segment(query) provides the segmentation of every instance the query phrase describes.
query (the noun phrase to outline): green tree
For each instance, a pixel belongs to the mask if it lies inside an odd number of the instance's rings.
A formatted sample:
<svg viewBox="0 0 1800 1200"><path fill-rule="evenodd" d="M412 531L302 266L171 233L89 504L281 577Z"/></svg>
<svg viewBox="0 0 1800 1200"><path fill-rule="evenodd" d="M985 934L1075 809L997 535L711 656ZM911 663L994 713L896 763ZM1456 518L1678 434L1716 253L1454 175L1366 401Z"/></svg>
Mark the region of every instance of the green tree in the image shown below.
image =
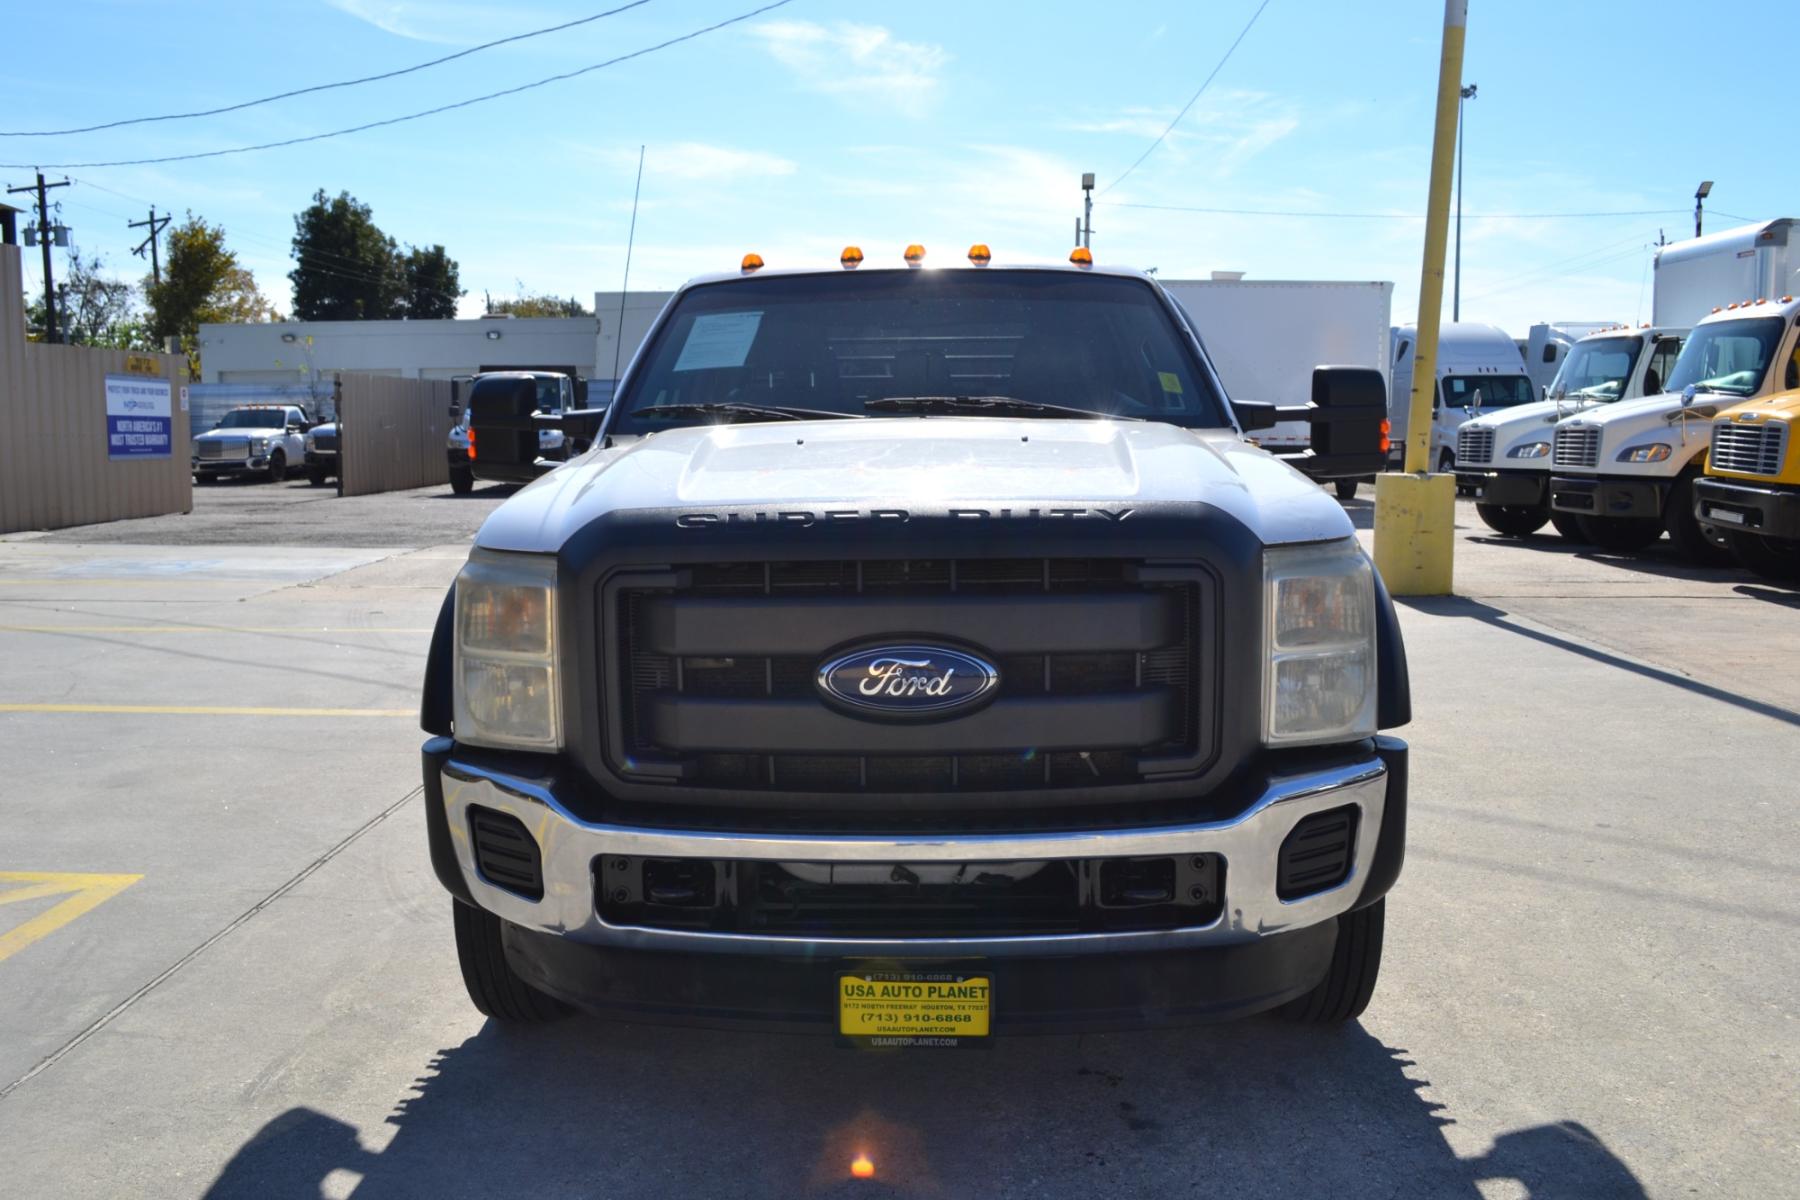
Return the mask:
<svg viewBox="0 0 1800 1200"><path fill-rule="evenodd" d="M370 207L342 191L333 199L321 189L315 193L312 204L296 216L292 248L296 266L288 275L293 287L295 318L303 320L343 320L376 319L404 315L408 275L395 241L373 223Z"/></svg>
<svg viewBox="0 0 1800 1200"><path fill-rule="evenodd" d="M201 323L241 323L274 320L278 314L258 290L252 273L238 263L236 255L225 247L225 230L189 213L184 223L169 231L161 283L146 281L145 293L150 303L149 331L154 345L175 337L189 358L191 370L198 371L198 328Z"/></svg>
<svg viewBox="0 0 1800 1200"><path fill-rule="evenodd" d="M150 349L155 345L137 311L136 289L131 283L104 275L104 258L84 256L78 248L71 250L54 286L59 335L66 344L125 349ZM45 325L45 306L41 298L27 298L26 311L28 338L41 341Z"/></svg>
<svg viewBox="0 0 1800 1200"><path fill-rule="evenodd" d="M490 296L487 301L487 311L496 314L507 314L518 317L573 317L592 316L593 312L574 297L565 299L546 293L531 293L520 280L517 297L493 300Z"/></svg>
<svg viewBox="0 0 1800 1200"><path fill-rule="evenodd" d="M457 301L464 293L459 282L459 267L440 243L427 247L409 247L403 265L406 289L403 300L404 314L411 319L452 318L456 315Z"/></svg>

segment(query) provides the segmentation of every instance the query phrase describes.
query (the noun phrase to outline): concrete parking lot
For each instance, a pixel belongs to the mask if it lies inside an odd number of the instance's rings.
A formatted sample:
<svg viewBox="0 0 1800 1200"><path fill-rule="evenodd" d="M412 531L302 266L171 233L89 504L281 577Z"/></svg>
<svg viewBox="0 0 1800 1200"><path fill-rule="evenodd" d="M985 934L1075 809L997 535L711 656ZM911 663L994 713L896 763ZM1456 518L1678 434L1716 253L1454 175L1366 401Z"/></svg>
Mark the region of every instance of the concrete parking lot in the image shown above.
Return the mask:
<svg viewBox="0 0 1800 1200"><path fill-rule="evenodd" d="M1800 594L1730 570L1693 571L1663 553L1615 559L1544 537L1521 544L1490 536L1462 503L1457 597L1403 605L1416 707L1410 859L1389 906L1387 961L1373 1004L1359 1024L1331 1033L1260 1021L1180 1031L1003 1040L981 1054L868 1056L806 1038L570 1022L524 1033L490 1026L467 1004L450 940L449 904L425 861L414 710L430 626L474 530L502 492L453 499L446 488L341 501L301 483L197 489L195 513L0 541L0 1196L1319 1196L1490 1197L1776 1196L1798 1194L1800 835L1792 774L1800 755ZM858 1151L877 1165L872 1182L848 1177Z"/></svg>

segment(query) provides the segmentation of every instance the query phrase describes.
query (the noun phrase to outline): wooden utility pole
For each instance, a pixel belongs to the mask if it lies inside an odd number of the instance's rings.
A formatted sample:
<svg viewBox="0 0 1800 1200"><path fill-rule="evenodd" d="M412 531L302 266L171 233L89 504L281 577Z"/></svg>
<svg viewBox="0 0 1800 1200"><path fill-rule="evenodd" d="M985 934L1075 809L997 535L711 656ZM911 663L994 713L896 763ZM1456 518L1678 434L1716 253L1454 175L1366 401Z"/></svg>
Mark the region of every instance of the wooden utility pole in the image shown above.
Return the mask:
<svg viewBox="0 0 1800 1200"><path fill-rule="evenodd" d="M153 205L145 222L128 222L128 228L148 228L146 239L132 250L134 254L142 258L147 247L152 264L154 284L160 285L160 272L157 241L161 230L170 222L171 217L167 215L158 217Z"/></svg>
<svg viewBox="0 0 1800 1200"><path fill-rule="evenodd" d="M55 228L49 221L47 193L50 189L69 186L69 180L47 184L41 171L36 173L36 185L8 188L8 194L35 192L38 212L37 236L41 247L45 298L45 334L47 342L55 343L60 340L57 327L57 314L53 284L51 247Z"/></svg>

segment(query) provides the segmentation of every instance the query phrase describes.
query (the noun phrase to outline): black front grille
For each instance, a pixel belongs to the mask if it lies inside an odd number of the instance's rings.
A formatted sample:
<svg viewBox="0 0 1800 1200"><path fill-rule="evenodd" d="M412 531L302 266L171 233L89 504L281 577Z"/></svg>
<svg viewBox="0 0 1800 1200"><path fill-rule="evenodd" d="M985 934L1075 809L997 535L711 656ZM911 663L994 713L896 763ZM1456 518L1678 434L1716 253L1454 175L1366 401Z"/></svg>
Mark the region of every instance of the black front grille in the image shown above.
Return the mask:
<svg viewBox="0 0 1800 1200"><path fill-rule="evenodd" d="M707 789L796 793L984 792L1122 784L1199 769L1208 739L1204 710L1206 574L1193 568L1149 567L1123 559L1028 559L708 563L640 585L625 576L610 592L617 695L612 758L623 774ZM983 733L953 716L921 728L839 716L819 697L815 674L848 637L853 641L936 640L981 652L999 667L1000 681ZM781 745L754 737L751 728L768 728ZM1091 744L1069 730L1093 730Z"/></svg>
<svg viewBox="0 0 1800 1200"><path fill-rule="evenodd" d="M335 453L338 449L338 438L336 434L315 434L313 440L315 451Z"/></svg>
<svg viewBox="0 0 1800 1200"><path fill-rule="evenodd" d="M534 901L541 900L544 892L539 847L521 822L511 815L479 806L470 806L469 813L471 839L476 867L482 876L490 883Z"/></svg>
<svg viewBox="0 0 1800 1200"><path fill-rule="evenodd" d="M1299 822L1284 841L1278 856L1277 894L1281 900L1292 900L1337 886L1348 877L1354 858L1358 811L1353 805L1312 815Z"/></svg>
<svg viewBox="0 0 1800 1200"><path fill-rule="evenodd" d="M609 856L597 862L595 884L599 914L609 924L625 927L802 937L1001 937L1177 929L1210 925L1222 913L1225 866L1217 855L979 863L784 863L732 860L654 859Z"/></svg>

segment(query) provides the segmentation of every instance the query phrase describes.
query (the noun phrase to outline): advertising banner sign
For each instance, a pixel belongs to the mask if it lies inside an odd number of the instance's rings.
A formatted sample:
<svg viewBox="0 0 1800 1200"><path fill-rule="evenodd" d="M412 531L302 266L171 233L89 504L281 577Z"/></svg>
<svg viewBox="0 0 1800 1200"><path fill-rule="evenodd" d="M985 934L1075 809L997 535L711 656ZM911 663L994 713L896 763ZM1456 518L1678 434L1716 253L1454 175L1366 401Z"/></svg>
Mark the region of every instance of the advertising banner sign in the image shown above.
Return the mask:
<svg viewBox="0 0 1800 1200"><path fill-rule="evenodd" d="M171 458L173 422L171 407L171 386L169 380L110 374L105 377L105 395L107 418L108 454L109 459Z"/></svg>

